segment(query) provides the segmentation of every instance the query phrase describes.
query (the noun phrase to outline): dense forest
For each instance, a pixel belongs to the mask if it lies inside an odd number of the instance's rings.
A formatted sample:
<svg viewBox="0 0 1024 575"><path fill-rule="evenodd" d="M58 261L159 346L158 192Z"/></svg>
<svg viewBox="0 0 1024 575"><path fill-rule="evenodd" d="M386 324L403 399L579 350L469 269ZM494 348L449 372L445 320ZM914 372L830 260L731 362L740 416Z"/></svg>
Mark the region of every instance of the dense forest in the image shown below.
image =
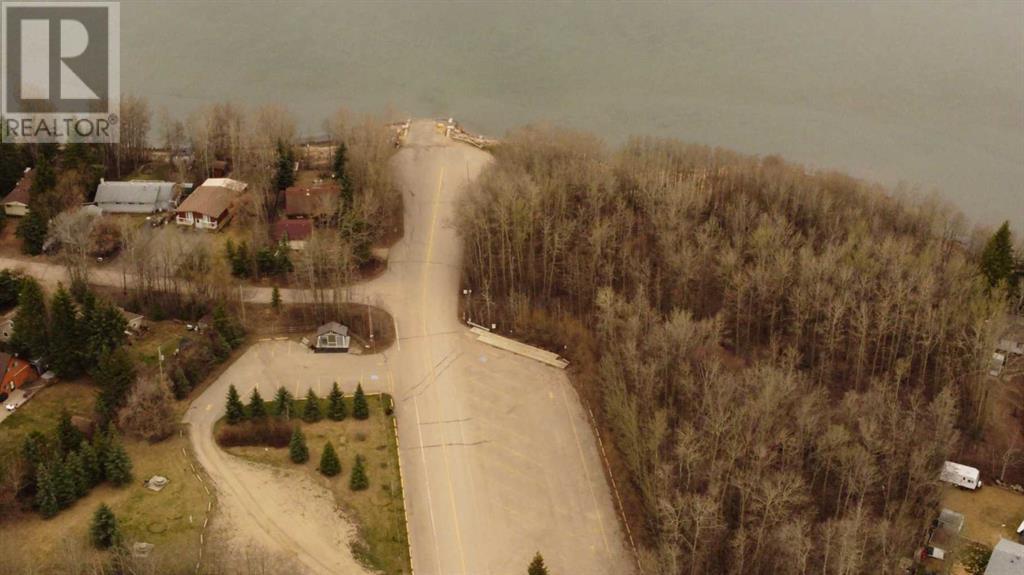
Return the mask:
<svg viewBox="0 0 1024 575"><path fill-rule="evenodd" d="M919 544L937 502L938 471L948 454L983 430L991 398L983 374L1006 309L1005 290L991 287L979 270L980 243L964 228L962 216L935 200L898 197L842 174L811 172L773 157L755 158L665 139L634 139L615 151L588 134L532 126L512 134L495 152L496 160L459 205L456 224L465 249L465 281L474 292L468 313L575 359L574 381L595 406L601 426L611 432L640 525L643 562L648 573L851 574L889 572Z"/></svg>

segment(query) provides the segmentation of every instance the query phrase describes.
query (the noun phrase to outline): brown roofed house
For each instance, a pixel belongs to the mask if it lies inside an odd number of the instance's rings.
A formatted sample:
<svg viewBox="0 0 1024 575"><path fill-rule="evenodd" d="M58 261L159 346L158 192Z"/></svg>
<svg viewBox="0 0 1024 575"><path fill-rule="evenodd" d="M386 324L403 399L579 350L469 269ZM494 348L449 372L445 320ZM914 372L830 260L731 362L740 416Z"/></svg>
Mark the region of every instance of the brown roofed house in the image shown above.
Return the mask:
<svg viewBox="0 0 1024 575"><path fill-rule="evenodd" d="M7 216L14 216L19 217L28 215L29 210L28 205L30 197L30 192L34 178L34 171L30 168L26 168L24 173L17 183L13 190L4 197L3 202L3 207Z"/></svg>
<svg viewBox="0 0 1024 575"><path fill-rule="evenodd" d="M336 183L329 182L307 187L294 186L286 189L284 193L285 199L284 215L289 218L319 218L324 217L334 212L338 205L341 189Z"/></svg>
<svg viewBox="0 0 1024 575"><path fill-rule="evenodd" d="M246 189L247 184L235 180L224 178L210 178L188 196L178 207L176 211L176 224L191 226L201 229L216 230L221 228L225 224L236 198Z"/></svg>
<svg viewBox="0 0 1024 575"><path fill-rule="evenodd" d="M281 219L273 223L271 230L271 235L276 242L287 241L288 247L294 250L300 250L304 249L306 241L312 233L313 228L313 224L312 220L304 219Z"/></svg>

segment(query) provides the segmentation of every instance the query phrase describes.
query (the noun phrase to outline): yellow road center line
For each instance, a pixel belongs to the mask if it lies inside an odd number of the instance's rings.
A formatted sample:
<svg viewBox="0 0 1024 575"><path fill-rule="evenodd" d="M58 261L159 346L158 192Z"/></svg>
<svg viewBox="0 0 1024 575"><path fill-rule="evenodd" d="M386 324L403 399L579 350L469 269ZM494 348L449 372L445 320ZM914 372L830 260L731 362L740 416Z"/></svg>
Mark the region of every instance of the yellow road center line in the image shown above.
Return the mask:
<svg viewBox="0 0 1024 575"><path fill-rule="evenodd" d="M422 356L428 375L428 386L432 387L436 380L436 375L430 357L430 351L426 316L428 280L436 230L436 226L440 196L445 176L445 167L441 168L438 183L432 202L431 224L428 239L424 265L421 280L421 327L427 343L426 353ZM446 442L442 436L441 440L442 454L445 468L458 548L462 573L466 573L465 558L457 509L455 503L455 498ZM442 414L444 405L442 400Z"/></svg>

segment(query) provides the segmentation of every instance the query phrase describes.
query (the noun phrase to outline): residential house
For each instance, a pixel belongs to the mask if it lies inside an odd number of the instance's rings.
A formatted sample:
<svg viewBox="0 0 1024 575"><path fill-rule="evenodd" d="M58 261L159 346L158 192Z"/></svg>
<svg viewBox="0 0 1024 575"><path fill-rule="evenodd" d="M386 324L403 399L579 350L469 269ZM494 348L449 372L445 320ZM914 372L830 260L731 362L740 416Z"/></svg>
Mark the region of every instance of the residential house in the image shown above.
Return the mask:
<svg viewBox="0 0 1024 575"><path fill-rule="evenodd" d="M318 328L315 349L316 352L346 352L349 350L350 338L347 327L337 322L328 322Z"/></svg>
<svg viewBox="0 0 1024 575"><path fill-rule="evenodd" d="M211 169L212 177L217 178L224 178L231 172L231 165L230 161L224 160L216 160L211 163Z"/></svg>
<svg viewBox="0 0 1024 575"><path fill-rule="evenodd" d="M180 189L174 182L154 181L102 181L98 186L94 203L105 213L156 213L170 210L175 207Z"/></svg>
<svg viewBox="0 0 1024 575"><path fill-rule="evenodd" d="M304 249L306 241L312 233L313 228L313 224L312 220L304 219L281 219L273 223L270 231L273 239L277 242L285 241L290 249L296 250L300 250Z"/></svg>
<svg viewBox="0 0 1024 575"><path fill-rule="evenodd" d="M319 183L309 187L292 186L286 189L284 193L284 214L288 219L321 218L326 217L337 209L341 191L337 183L329 182L327 183Z"/></svg>
<svg viewBox="0 0 1024 575"><path fill-rule="evenodd" d="M144 318L143 315L131 312L119 307L119 310L127 322L127 327L131 330L137 332L142 330Z"/></svg>
<svg viewBox="0 0 1024 575"><path fill-rule="evenodd" d="M13 326L17 310L16 308L7 312L7 313L0 317L0 342L10 342L14 332Z"/></svg>
<svg viewBox="0 0 1024 575"><path fill-rule="evenodd" d="M188 196L176 209L176 223L180 225L194 226L199 229L216 230L222 228L230 214L230 210L238 196L246 189L247 184L235 180L224 178L210 178Z"/></svg>
<svg viewBox="0 0 1024 575"><path fill-rule="evenodd" d="M28 205L30 197L30 192L34 178L34 172L31 168L27 168L22 176L17 183L13 190L6 195L3 200L3 207L7 216L23 217L27 215L29 211Z"/></svg>
<svg viewBox="0 0 1024 575"><path fill-rule="evenodd" d="M0 370L0 388L3 392L8 393L38 379L39 375L32 363L16 356L12 356L7 354L0 354L0 361L4 362Z"/></svg>
<svg viewBox="0 0 1024 575"><path fill-rule="evenodd" d="M1009 354L1024 355L1024 317L1013 315L1008 316L1007 326L1004 332L1000 337L999 343L996 347L997 351L1003 351Z"/></svg>
<svg viewBox="0 0 1024 575"><path fill-rule="evenodd" d="M1005 539L1000 539L999 543L994 548L983 575L1024 575L1024 545Z"/></svg>

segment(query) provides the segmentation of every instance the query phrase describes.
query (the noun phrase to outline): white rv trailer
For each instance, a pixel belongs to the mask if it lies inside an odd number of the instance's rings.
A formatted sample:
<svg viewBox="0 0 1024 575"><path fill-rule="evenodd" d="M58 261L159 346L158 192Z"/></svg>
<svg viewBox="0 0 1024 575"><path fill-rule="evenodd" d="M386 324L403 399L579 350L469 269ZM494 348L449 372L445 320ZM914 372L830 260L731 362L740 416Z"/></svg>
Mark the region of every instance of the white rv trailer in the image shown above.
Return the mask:
<svg viewBox="0 0 1024 575"><path fill-rule="evenodd" d="M981 487L980 473L978 469L949 461L945 461L941 472L940 479L941 480L966 489L974 490Z"/></svg>

